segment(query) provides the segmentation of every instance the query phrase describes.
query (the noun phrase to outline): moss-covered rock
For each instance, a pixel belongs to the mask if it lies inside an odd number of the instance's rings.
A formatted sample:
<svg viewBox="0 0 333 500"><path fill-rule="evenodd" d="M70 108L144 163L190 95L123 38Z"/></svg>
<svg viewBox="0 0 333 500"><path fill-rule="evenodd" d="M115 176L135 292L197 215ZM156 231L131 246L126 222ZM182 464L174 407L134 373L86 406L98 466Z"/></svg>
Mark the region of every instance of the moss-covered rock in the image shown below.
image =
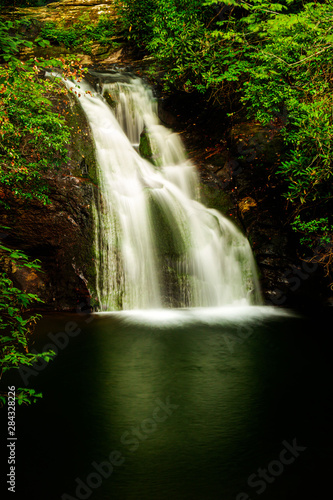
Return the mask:
<svg viewBox="0 0 333 500"><path fill-rule="evenodd" d="M175 224L175 215L169 207L167 210L161 206L156 198L151 194L149 198L150 217L152 222L151 226L154 232L154 238L156 242L158 254L164 258L167 256L172 257L179 257L186 252L187 245L187 241L189 237L188 233L188 228L185 224Z"/></svg>
<svg viewBox="0 0 333 500"><path fill-rule="evenodd" d="M146 159L156 167L161 166L161 159L158 150L154 146L153 142L145 126L140 136L139 151L142 158Z"/></svg>
<svg viewBox="0 0 333 500"><path fill-rule="evenodd" d="M142 158L146 159L152 163L153 165L154 163L153 154L151 142L147 131L145 127L140 136L139 151Z"/></svg>
<svg viewBox="0 0 333 500"><path fill-rule="evenodd" d="M103 96L109 106L113 109L117 106L117 102L113 99L109 92L105 91L104 90Z"/></svg>
<svg viewBox="0 0 333 500"><path fill-rule="evenodd" d="M224 214L228 214L233 208L234 202L230 195L227 191L220 190L213 186L206 184L200 183L200 195L202 203L206 205L209 208L215 209L219 211Z"/></svg>
<svg viewBox="0 0 333 500"><path fill-rule="evenodd" d="M71 142L69 145L69 157L70 159L68 165L72 170L74 175L86 177L90 179L93 183L97 184L97 167L95 153L95 147L90 128L85 114L77 100L69 93L66 100L68 103L67 112L64 114L66 121L72 132L71 137Z"/></svg>

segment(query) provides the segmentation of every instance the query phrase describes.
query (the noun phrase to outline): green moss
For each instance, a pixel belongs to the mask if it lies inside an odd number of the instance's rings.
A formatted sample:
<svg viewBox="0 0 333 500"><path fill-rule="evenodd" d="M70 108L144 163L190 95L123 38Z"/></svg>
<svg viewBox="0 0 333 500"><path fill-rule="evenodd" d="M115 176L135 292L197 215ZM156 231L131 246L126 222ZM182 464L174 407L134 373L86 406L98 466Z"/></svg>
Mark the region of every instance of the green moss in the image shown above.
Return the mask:
<svg viewBox="0 0 333 500"><path fill-rule="evenodd" d="M158 202L158 200L151 195L149 198L150 216L152 221L152 226L158 254L162 256L178 257L185 253L187 248L186 227L183 227L183 235L178 221L175 220L175 216L171 210L166 213Z"/></svg>
<svg viewBox="0 0 333 500"><path fill-rule="evenodd" d="M202 203L206 205L209 208L215 209L219 211L223 214L228 213L233 207L233 201L230 195L224 191L215 187L212 187L206 184L200 184L200 191Z"/></svg>
<svg viewBox="0 0 333 500"><path fill-rule="evenodd" d="M154 166L155 164L153 157L153 153L150 139L146 129L144 129L140 136L139 152L142 157L142 158L146 159L152 163Z"/></svg>
<svg viewBox="0 0 333 500"><path fill-rule="evenodd" d="M112 109L116 108L117 104L117 102L113 99L108 91L104 91L103 96L107 103Z"/></svg>
<svg viewBox="0 0 333 500"><path fill-rule="evenodd" d="M69 145L69 156L68 167L72 175L82 179L80 185L81 199L73 208L73 218L79 222L81 233L73 249L73 253L76 267L88 281L87 285L93 297L96 297L96 279L94 233L94 215L93 210L94 200L96 196L98 180L97 165L95 154L95 147L90 128L85 114L75 97L68 93L64 95L62 101L57 103L71 131L71 141Z"/></svg>
<svg viewBox="0 0 333 500"><path fill-rule="evenodd" d="M71 138L71 143L69 146L70 151L71 165L73 170L73 174L79 177L83 176L89 178L94 184L98 184L97 165L95 154L95 147L90 128L84 111L74 97L69 94L68 96L69 102L69 107L68 111L65 115L66 122L72 131Z"/></svg>
<svg viewBox="0 0 333 500"><path fill-rule="evenodd" d="M163 297L164 305L168 307L188 307L190 303L190 277L188 274L180 273L176 270L181 266L177 265L177 260L173 261L168 259L163 261L161 268L161 270L163 277Z"/></svg>
<svg viewBox="0 0 333 500"><path fill-rule="evenodd" d="M145 127L140 136L139 152L142 158L146 159L156 167L161 167L161 159L159 154L157 148L154 148L154 146L146 128Z"/></svg>

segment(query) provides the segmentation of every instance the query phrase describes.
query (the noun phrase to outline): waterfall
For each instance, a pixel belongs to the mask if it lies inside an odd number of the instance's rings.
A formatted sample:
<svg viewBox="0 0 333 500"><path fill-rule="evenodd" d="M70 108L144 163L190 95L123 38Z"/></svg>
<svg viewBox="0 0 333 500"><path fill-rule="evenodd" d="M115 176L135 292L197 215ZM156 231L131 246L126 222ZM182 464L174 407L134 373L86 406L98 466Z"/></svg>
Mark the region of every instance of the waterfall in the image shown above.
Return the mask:
<svg viewBox="0 0 333 500"><path fill-rule="evenodd" d="M85 81L78 83L66 82L67 87L81 95L79 101L89 121L96 147L96 156L99 169L99 195L94 208L95 223L96 287L101 310L140 309L170 307L211 307L235 304L255 304L260 302L260 294L253 255L249 243L234 224L216 210L206 208L199 200L199 183L194 165L189 161L179 136L163 126L157 117L157 103L151 91L139 78L125 74L108 73L98 73L100 81L97 92ZM140 153L145 142L150 150L151 159L144 159Z"/></svg>

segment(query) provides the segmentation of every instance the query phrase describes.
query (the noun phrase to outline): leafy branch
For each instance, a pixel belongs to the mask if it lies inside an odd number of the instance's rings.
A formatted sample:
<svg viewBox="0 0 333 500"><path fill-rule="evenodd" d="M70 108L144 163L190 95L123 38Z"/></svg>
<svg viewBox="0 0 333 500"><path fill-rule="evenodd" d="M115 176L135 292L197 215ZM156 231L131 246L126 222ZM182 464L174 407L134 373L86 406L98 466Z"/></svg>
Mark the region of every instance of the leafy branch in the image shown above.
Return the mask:
<svg viewBox="0 0 333 500"><path fill-rule="evenodd" d="M18 369L22 366L32 366L41 359L47 361L51 360L55 353L51 351L38 354L34 354L29 351L31 336L38 321L41 317L39 314L25 315L36 302L43 302L37 295L23 291L14 286L12 279L8 275L8 269L13 265L18 268L23 267L30 269L39 270L40 266L38 261L29 261L28 256L19 250L12 250L0 244L0 289L0 347L1 351L0 370L0 406L6 403L7 391L1 388L4 374ZM16 393L18 404L35 402L42 395L35 393L34 389L26 388L19 388Z"/></svg>

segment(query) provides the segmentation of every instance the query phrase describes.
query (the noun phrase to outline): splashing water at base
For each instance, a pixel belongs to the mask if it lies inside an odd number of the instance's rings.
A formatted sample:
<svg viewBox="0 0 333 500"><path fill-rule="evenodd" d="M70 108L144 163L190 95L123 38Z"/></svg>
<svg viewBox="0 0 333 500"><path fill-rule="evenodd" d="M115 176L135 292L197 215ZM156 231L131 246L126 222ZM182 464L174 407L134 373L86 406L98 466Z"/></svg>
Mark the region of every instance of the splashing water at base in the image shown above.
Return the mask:
<svg viewBox="0 0 333 500"><path fill-rule="evenodd" d="M100 93L95 91L87 82L76 83L66 82L67 87L72 89L79 84L81 96L79 101L88 119L96 146L100 193L95 206L97 294L101 310L140 309L170 307L212 307L234 304L260 304L260 293L253 256L249 243L233 223L215 210L206 208L198 199L199 186L195 168L186 158L183 146L178 136L160 124L157 115L157 105L150 89L146 87L140 79L122 74L100 74ZM143 133L150 149L151 161L142 158L138 152Z"/></svg>

